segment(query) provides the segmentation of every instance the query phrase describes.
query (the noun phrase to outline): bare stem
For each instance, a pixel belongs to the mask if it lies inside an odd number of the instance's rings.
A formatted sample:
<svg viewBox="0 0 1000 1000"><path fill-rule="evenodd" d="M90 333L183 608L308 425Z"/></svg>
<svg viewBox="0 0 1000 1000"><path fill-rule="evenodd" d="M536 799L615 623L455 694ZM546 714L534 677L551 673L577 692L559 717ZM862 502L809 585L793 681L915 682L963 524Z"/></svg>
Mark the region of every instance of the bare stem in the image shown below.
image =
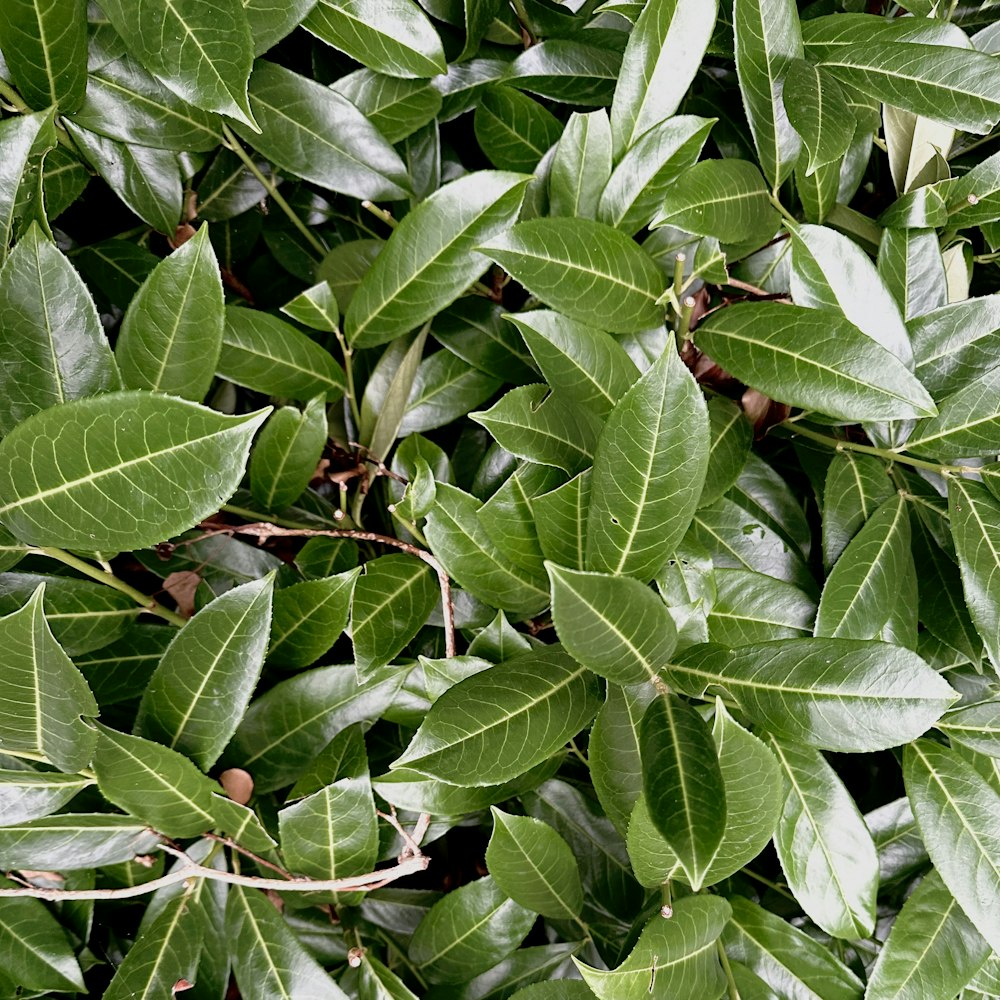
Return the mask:
<svg viewBox="0 0 1000 1000"><path fill-rule="evenodd" d="M236 136L224 122L222 126L227 147L238 156L251 173L265 188L269 196L281 209L314 250L321 256L325 256L328 251L325 245L303 221L279 191L273 179L266 176L257 166L252 157L247 154Z"/></svg>
<svg viewBox="0 0 1000 1000"><path fill-rule="evenodd" d="M22 113L29 113L31 109L16 90L0 78L0 96L15 110Z"/></svg>
<svg viewBox="0 0 1000 1000"><path fill-rule="evenodd" d="M74 569L96 581L106 585L130 597L148 613L155 615L172 624L179 626L186 624L186 618L162 606L154 599L123 581L112 573L94 566L64 550L53 547L40 547L28 550L34 554L42 555L58 561Z"/></svg>
<svg viewBox="0 0 1000 1000"><path fill-rule="evenodd" d="M388 211L368 200L363 200L361 206L392 229L395 229L399 223Z"/></svg>
<svg viewBox="0 0 1000 1000"><path fill-rule="evenodd" d="M347 386L347 395L356 429L361 429L361 417L356 392L353 368L353 351L339 327L335 333L344 358L344 367Z"/></svg>
<svg viewBox="0 0 1000 1000"><path fill-rule="evenodd" d="M720 937L716 942L717 950L721 964L726 976L728 995L729 1000L740 1000L740 994L726 953Z"/></svg>

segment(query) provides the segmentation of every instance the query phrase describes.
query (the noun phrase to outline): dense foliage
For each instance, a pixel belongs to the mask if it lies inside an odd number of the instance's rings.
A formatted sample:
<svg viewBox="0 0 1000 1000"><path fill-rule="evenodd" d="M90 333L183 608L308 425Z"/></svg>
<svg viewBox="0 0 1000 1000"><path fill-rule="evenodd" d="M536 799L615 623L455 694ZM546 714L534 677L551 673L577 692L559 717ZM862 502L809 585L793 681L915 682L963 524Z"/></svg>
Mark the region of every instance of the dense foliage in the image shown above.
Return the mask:
<svg viewBox="0 0 1000 1000"><path fill-rule="evenodd" d="M1000 995L1000 150L1000 4L978 0L322 0L1 0L0 30L0 871L0 996L406 1000L644 1000L977 1000Z"/></svg>

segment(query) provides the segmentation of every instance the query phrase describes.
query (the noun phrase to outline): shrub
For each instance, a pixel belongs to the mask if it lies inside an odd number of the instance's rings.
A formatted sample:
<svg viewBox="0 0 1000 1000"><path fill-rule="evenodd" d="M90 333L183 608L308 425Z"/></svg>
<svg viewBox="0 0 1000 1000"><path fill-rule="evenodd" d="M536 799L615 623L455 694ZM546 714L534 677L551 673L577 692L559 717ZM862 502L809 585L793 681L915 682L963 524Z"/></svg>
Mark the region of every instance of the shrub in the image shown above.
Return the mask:
<svg viewBox="0 0 1000 1000"><path fill-rule="evenodd" d="M1000 245L1000 45L995 0L721 0L213 0L2 0L0 23L0 863L0 999L61 994L289 1000L662 999L983 1000L1000 988L1000 299L995 293Z"/></svg>

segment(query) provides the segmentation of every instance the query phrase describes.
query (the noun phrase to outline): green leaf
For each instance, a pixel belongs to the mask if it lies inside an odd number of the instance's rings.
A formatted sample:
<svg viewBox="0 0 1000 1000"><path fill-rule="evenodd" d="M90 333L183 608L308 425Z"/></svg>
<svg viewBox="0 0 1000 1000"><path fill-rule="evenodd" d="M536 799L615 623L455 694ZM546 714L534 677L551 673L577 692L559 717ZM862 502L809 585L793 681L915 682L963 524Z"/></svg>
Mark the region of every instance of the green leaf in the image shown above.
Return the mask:
<svg viewBox="0 0 1000 1000"><path fill-rule="evenodd" d="M964 479L952 478L949 483L949 510L951 521L951 531L955 544L967 606L973 622L986 647L987 653L994 664L1000 662L1000 605L996 599L995 574L1000 572L1000 504L983 485Z"/></svg>
<svg viewBox="0 0 1000 1000"><path fill-rule="evenodd" d="M513 173L478 171L442 187L406 216L393 233L385 247L362 280L346 311L345 332L353 346L368 347L388 342L420 325L452 302L489 267L487 260L474 249L484 240L507 228L518 212L528 178Z"/></svg>
<svg viewBox="0 0 1000 1000"><path fill-rule="evenodd" d="M86 96L81 106L73 115L73 122L86 130L126 143L182 151L207 151L215 149L221 141L221 129L218 117L183 100L148 73L136 62L127 55L107 63L88 75Z"/></svg>
<svg viewBox="0 0 1000 1000"><path fill-rule="evenodd" d="M0 901L0 952L4 957L4 975L10 977L17 991L28 991L33 994L49 991L72 993L86 989L80 967L67 938L67 933L40 900L24 898L5 898ZM13 888L15 884L4 878L0 883L3 888Z"/></svg>
<svg viewBox="0 0 1000 1000"><path fill-rule="evenodd" d="M0 272L0 382L0 434L7 434L27 416L56 404L120 388L121 381L90 293L65 256L33 225L10 254Z"/></svg>
<svg viewBox="0 0 1000 1000"><path fill-rule="evenodd" d="M198 0L142 0L138 5L124 0L105 0L101 8L136 59L183 99L205 110L216 111L254 128L255 124L247 98L246 87L253 59L253 42L246 14L240 0L222 0L207 6Z"/></svg>
<svg viewBox="0 0 1000 1000"><path fill-rule="evenodd" d="M617 340L602 331L547 310L533 310L526 313L505 316L521 334L546 381L559 395L604 417L638 378L638 369Z"/></svg>
<svg viewBox="0 0 1000 1000"><path fill-rule="evenodd" d="M781 219L770 200L768 191L760 172L753 164L739 159L705 160L689 168L665 191L661 210L652 223L653 228L667 224L697 235L714 237L724 243L751 243L756 247L770 239L778 228Z"/></svg>
<svg viewBox="0 0 1000 1000"><path fill-rule="evenodd" d="M352 665L338 665L312 669L277 684L253 702L239 726L222 762L229 766L242 767L252 774L257 792L264 793L292 784L316 756L338 732L355 723L379 719L403 681L396 671L380 672L359 684Z"/></svg>
<svg viewBox="0 0 1000 1000"><path fill-rule="evenodd" d="M328 437L326 402L324 394L312 398L301 412L289 407L283 407L272 415L257 438L251 457L249 469L251 493L264 509L280 511L294 503L304 492L315 473Z"/></svg>
<svg viewBox="0 0 1000 1000"><path fill-rule="evenodd" d="M427 775L465 787L498 783L515 778L553 754L592 720L599 706L596 679L556 646L518 657L467 678L446 691L434 704L404 754L393 763L392 768L406 766Z"/></svg>
<svg viewBox="0 0 1000 1000"><path fill-rule="evenodd" d="M902 496L897 495L887 500L871 517L847 546L827 579L819 605L814 635L864 640L876 638L891 616L896 603L900 579L905 574L910 554L910 524L908 503Z"/></svg>
<svg viewBox="0 0 1000 1000"><path fill-rule="evenodd" d="M93 766L100 791L109 801L167 835L176 838L196 835L215 826L212 810L212 782L198 771L188 759L176 751L141 738L120 733L99 724Z"/></svg>
<svg viewBox="0 0 1000 1000"><path fill-rule="evenodd" d="M844 94L833 78L823 73L815 66L801 59L796 59L789 64L782 92L782 100L790 124L800 135L808 153L807 175L813 175L819 167L840 160L848 150L854 137L856 121Z"/></svg>
<svg viewBox="0 0 1000 1000"><path fill-rule="evenodd" d="M671 185L686 174L696 163L716 119L708 119L691 116L675 116L652 127L624 153L600 194L596 218L631 235L649 224L657 213Z"/></svg>
<svg viewBox="0 0 1000 1000"><path fill-rule="evenodd" d="M549 215L556 216L596 218L600 195L612 172L612 137L607 112L602 109L591 113L574 112L570 117L557 144L549 169Z"/></svg>
<svg viewBox="0 0 1000 1000"><path fill-rule="evenodd" d="M185 401L138 392L122 392L69 402L32 415L0 441L0 519L19 538L29 543L114 552L153 544L197 524L233 493L243 472L251 437L268 411L230 418ZM206 468L205 479L188 480L192 465ZM39 440L49 442L44 455L37 454ZM176 495L179 482L187 483L182 499ZM137 436L132 428L145 427L147 432Z"/></svg>
<svg viewBox="0 0 1000 1000"><path fill-rule="evenodd" d="M506 316L500 306L478 297L469 296L458 300L433 319L433 336L448 350L492 377L516 384L523 384L537 380L537 372L534 367L531 355L517 331L510 323L504 322Z"/></svg>
<svg viewBox="0 0 1000 1000"><path fill-rule="evenodd" d="M535 518L538 538L544 555L556 563L576 569L584 569L585 565L587 512L590 504L590 486L591 472L587 470L563 485L531 500L530 505Z"/></svg>
<svg viewBox="0 0 1000 1000"><path fill-rule="evenodd" d="M664 280L651 260L624 233L590 219L546 218L522 222L478 248L495 260L531 292L571 319L599 328L610 328L612 332L636 332L660 324L664 311L655 303L664 286Z"/></svg>
<svg viewBox="0 0 1000 1000"><path fill-rule="evenodd" d="M34 207L38 197L36 170L41 169L44 156L55 145L54 110L23 115L0 122L0 139L6 152L0 164L0 263L5 259L11 242L34 217Z"/></svg>
<svg viewBox="0 0 1000 1000"><path fill-rule="evenodd" d="M387 457L398 435L419 369L428 330L425 326L416 336L395 339L386 349L369 377L361 403L359 435L361 441L373 456Z"/></svg>
<svg viewBox="0 0 1000 1000"><path fill-rule="evenodd" d="M332 576L307 580L276 591L274 597L270 642L267 655L268 661L284 668L298 668L309 666L329 649L346 627L355 584L360 570L355 568Z"/></svg>
<svg viewBox="0 0 1000 1000"><path fill-rule="evenodd" d="M767 302L735 304L716 313L697 329L697 346L728 372L772 398L847 421L890 420L934 415L937 411L926 389L908 372L901 362L846 320L826 311Z"/></svg>
<svg viewBox="0 0 1000 1000"><path fill-rule="evenodd" d="M949 395L996 367L1000 360L995 350L996 333L1000 330L1000 297L992 295L953 303L919 317L908 326L913 341L917 376L935 396Z"/></svg>
<svg viewBox="0 0 1000 1000"><path fill-rule="evenodd" d="M648 587L636 580L597 573L582 573L548 562L546 566L551 583L553 623L565 648L583 665L616 683L626 685L654 681L673 653L677 637L674 623L663 601Z"/></svg>
<svg viewBox="0 0 1000 1000"><path fill-rule="evenodd" d="M62 114L75 112L82 102L87 85L87 16L85 0L72 0L56 5L43 3L39 0L10 0L0 12L0 44L14 83L29 105L39 109L57 105Z"/></svg>
<svg viewBox="0 0 1000 1000"><path fill-rule="evenodd" d="M434 905L419 924L410 944L409 956L430 983L461 983L490 968L517 948L535 921L536 915L505 895L490 876L472 882L448 894Z"/></svg>
<svg viewBox="0 0 1000 1000"><path fill-rule="evenodd" d="M993 699L957 708L945 714L936 726L948 736L953 745L959 744L982 754L997 756L1000 721L998 717L998 702Z"/></svg>
<svg viewBox="0 0 1000 1000"><path fill-rule="evenodd" d="M207 225L156 267L136 293L123 320L116 345L116 359L127 387L162 392L197 401L202 399L210 386L221 347L224 324L224 303L218 263L209 241Z"/></svg>
<svg viewBox="0 0 1000 1000"><path fill-rule="evenodd" d="M921 882L904 904L883 947L872 973L866 995L871 1000L917 1000L931 993L946 995L959 993L989 956L990 948L945 886L937 872L932 870Z"/></svg>
<svg viewBox="0 0 1000 1000"><path fill-rule="evenodd" d="M977 134L986 134L1000 119L1000 97L996 89L992 57L967 49L906 39L901 43L898 34L921 25L904 26L897 31L872 16L854 15L849 18L842 15L835 18L821 17L804 22L802 33L807 55L835 77L885 103Z"/></svg>
<svg viewBox="0 0 1000 1000"><path fill-rule="evenodd" d="M747 462L753 437L753 430L741 407L722 396L710 396L707 400L711 440L705 484L699 498L699 507L709 506L726 494L735 483Z"/></svg>
<svg viewBox="0 0 1000 1000"><path fill-rule="evenodd" d="M735 0L734 21L736 65L743 103L763 174L775 192L790 174L800 154L801 140L789 121L783 98L785 79L797 61L803 58L802 37L795 0Z"/></svg>
<svg viewBox="0 0 1000 1000"><path fill-rule="evenodd" d="M859 1000L865 988L858 978L822 944L781 918L739 895L731 896L732 916L721 937L728 956L748 967L775 992L760 994L764 1000L772 996L818 1000Z"/></svg>
<svg viewBox="0 0 1000 1000"><path fill-rule="evenodd" d="M1000 426L1000 412L994 398L999 373L993 369L940 401L938 416L918 422L907 442L907 447L919 454L942 455L995 455L997 451L996 431Z"/></svg>
<svg viewBox="0 0 1000 1000"><path fill-rule="evenodd" d="M504 85L486 88L476 110L474 119L475 135L480 147L493 165L501 169L529 173L535 169L546 152L560 137L563 127L556 117L539 103L520 92Z"/></svg>
<svg viewBox="0 0 1000 1000"><path fill-rule="evenodd" d="M427 17L413 0L394 0L389 4L375 0L320 0L301 24L310 32L369 68L393 76L419 78L428 77L447 72L447 67L441 41Z"/></svg>
<svg viewBox="0 0 1000 1000"><path fill-rule="evenodd" d="M494 807L491 811L493 816L493 831L486 853L486 863L491 876L503 892L525 908L548 918L573 921L578 918L583 905L583 892L576 860L568 844L551 826L534 818L509 815Z"/></svg>
<svg viewBox="0 0 1000 1000"><path fill-rule="evenodd" d="M544 576L512 564L502 548L498 547L480 522L478 515L482 505L477 499L450 485L438 482L434 507L427 514L426 535L432 551L450 576L471 594L495 607L520 615L534 614L546 607L549 600L549 592Z"/></svg>
<svg viewBox="0 0 1000 1000"><path fill-rule="evenodd" d="M333 289L328 281L323 281L305 290L282 307L281 311L296 321L316 330L335 334L339 327L339 308Z"/></svg>
<svg viewBox="0 0 1000 1000"><path fill-rule="evenodd" d="M186 754L206 771L216 762L235 731L259 677L270 631L273 576L269 575L230 590L207 605L180 630L164 654L143 695L136 722L136 732Z"/></svg>
<svg viewBox="0 0 1000 1000"><path fill-rule="evenodd" d="M826 475L823 497L822 536L824 563L827 567L833 566L852 539L880 505L892 496L893 488L883 463L874 457L844 451L833 458Z"/></svg>
<svg viewBox="0 0 1000 1000"><path fill-rule="evenodd" d="M937 234L929 230L899 229L885 229L879 249L878 270L885 284L900 306L906 320L911 320L940 308L947 304L947 286L943 260Z"/></svg>
<svg viewBox="0 0 1000 1000"><path fill-rule="evenodd" d="M256 890L233 885L229 890L225 916L226 932L234 973L241 996L248 1000L292 1000L307 996L312 1000L346 1000L346 995L306 950L270 900Z"/></svg>
<svg viewBox="0 0 1000 1000"><path fill-rule="evenodd" d="M483 425L505 450L528 461L558 467L573 475L593 462L594 447L601 430L601 420L589 409L574 405L560 392L552 392L545 384L534 384L511 389L490 410L470 413L470 418Z"/></svg>
<svg viewBox="0 0 1000 1000"><path fill-rule="evenodd" d="M634 577L646 582L660 569L689 526L705 480L708 457L708 416L703 395L671 344L660 358L616 404L600 436L594 461L592 495L587 521L586 568ZM631 461L623 468L620 456L629 454ZM685 435L675 433L676 427L685 427Z"/></svg>
<svg viewBox="0 0 1000 1000"><path fill-rule="evenodd" d="M62 814L0 827L0 862L5 870L25 868L38 864L45 870L72 871L125 862L154 849L161 837L144 822L125 816L102 813L98 814Z"/></svg>
<svg viewBox="0 0 1000 1000"><path fill-rule="evenodd" d="M712 646L696 647L678 656L667 669L667 679L684 693L700 696L709 689L724 689L747 716L777 736L823 749L847 752L867 752L900 745L926 732L953 702L957 695L919 656L904 648L881 643L841 639L800 638L746 645L734 649Z"/></svg>
<svg viewBox="0 0 1000 1000"><path fill-rule="evenodd" d="M370 953L366 953L363 957L359 980L359 1000L418 1000L415 994L410 991L399 977Z"/></svg>
<svg viewBox="0 0 1000 1000"><path fill-rule="evenodd" d="M161 912L142 931L119 966L104 995L109 1000L131 1000L135 997L170 996L179 980L194 981L203 933L202 923L205 918L190 894L186 893L169 901Z"/></svg>
<svg viewBox="0 0 1000 1000"><path fill-rule="evenodd" d="M0 825L9 825L47 816L57 811L84 788L92 784L92 779L78 775L26 770L0 770Z"/></svg>
<svg viewBox="0 0 1000 1000"><path fill-rule="evenodd" d="M612 971L601 971L573 959L586 982L600 1000L632 1000L649 993L650 984L676 1000L717 1000L725 991L725 978L716 953L716 943L730 916L731 908L725 899L708 896L691 896L675 901L672 915L668 920L656 913L646 924L638 940L626 959Z"/></svg>
<svg viewBox="0 0 1000 1000"><path fill-rule="evenodd" d="M377 820L369 775L364 775L343 778L280 810L278 816L282 853L292 871L312 878L327 879L339 878L366 873L373 868L378 856Z"/></svg>
<svg viewBox="0 0 1000 1000"><path fill-rule="evenodd" d="M677 857L692 888L698 890L724 834L727 812L724 783L716 747L706 723L691 705L671 695L663 695L650 703L641 722L639 740L642 760L644 800L652 823Z"/></svg>
<svg viewBox="0 0 1000 1000"><path fill-rule="evenodd" d="M323 394L329 402L342 396L346 384L343 370L330 354L293 326L273 316L247 308L231 306L226 309L225 324L217 374L230 381L269 395L304 400Z"/></svg>
<svg viewBox="0 0 1000 1000"><path fill-rule="evenodd" d="M1000 793L955 751L928 740L917 740L904 750L903 767L907 793L928 853L939 875L965 914L995 951L1000 940L1000 923L996 909L987 903L1000 885L1000 866L998 862L997 827L994 819L1000 806Z"/></svg>
<svg viewBox="0 0 1000 1000"><path fill-rule="evenodd" d="M574 38L552 38L532 46L519 55L509 67L509 83L555 101L587 106L605 106L611 103L616 81L620 71L625 40L617 32L583 33Z"/></svg>
<svg viewBox="0 0 1000 1000"><path fill-rule="evenodd" d="M648 131L673 116L693 81L712 35L718 11L718 0L711 0L692 6L673 0L651 0L643 9L630 34L612 103L611 118L615 160L620 161L625 153Z"/></svg>
<svg viewBox="0 0 1000 1000"><path fill-rule="evenodd" d="M250 105L259 124L259 135L252 127L236 124L234 128L255 150L284 170L326 189L359 198L403 198L409 193L409 180L402 160L372 123L346 98L332 90L276 64L258 59L250 83Z"/></svg>
<svg viewBox="0 0 1000 1000"><path fill-rule="evenodd" d="M787 792L774 837L775 847L790 889L811 920L832 936L850 939L871 936L875 926L875 907L878 884L878 860L871 836L854 802L836 774L818 751L773 738L769 744L779 763Z"/></svg>
<svg viewBox="0 0 1000 1000"><path fill-rule="evenodd" d="M713 643L736 646L775 639L792 638L811 634L816 612L816 602L805 592L796 586L763 574L741 569L717 568L714 573L717 592L708 617L709 638Z"/></svg>
<svg viewBox="0 0 1000 1000"><path fill-rule="evenodd" d="M1000 199L1000 158L995 154L975 164L969 171L953 181L944 192L947 198L948 222L960 228L992 222L999 218L998 203Z"/></svg>
<svg viewBox="0 0 1000 1000"><path fill-rule="evenodd" d="M399 654L426 622L440 595L436 578L428 565L406 554L394 554L380 557L365 564L364 573L358 579L354 591L351 614L351 631L358 672L362 676L387 664Z"/></svg>
<svg viewBox="0 0 1000 1000"><path fill-rule="evenodd" d="M5 652L4 670L0 678L0 744L8 751L34 751L62 770L72 772L86 766L93 752L96 736L80 716L95 717L98 713L97 704L85 681L53 636L43 614L44 586L39 586L23 609L0 619L0 636Z"/></svg>

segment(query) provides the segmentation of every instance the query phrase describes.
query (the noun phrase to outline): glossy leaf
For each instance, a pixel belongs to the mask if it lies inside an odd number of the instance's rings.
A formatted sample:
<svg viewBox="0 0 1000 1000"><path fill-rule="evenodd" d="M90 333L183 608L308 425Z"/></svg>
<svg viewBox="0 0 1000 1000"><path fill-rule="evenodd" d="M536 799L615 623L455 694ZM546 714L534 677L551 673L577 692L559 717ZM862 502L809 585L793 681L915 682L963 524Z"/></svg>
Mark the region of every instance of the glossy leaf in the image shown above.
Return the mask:
<svg viewBox="0 0 1000 1000"><path fill-rule="evenodd" d="M532 172L547 151L558 139L562 130L560 122L544 106L518 91L507 86L489 87L484 93L475 115L475 134L480 147L494 165L500 169L524 172Z"/></svg>
<svg viewBox="0 0 1000 1000"><path fill-rule="evenodd" d="M835 456L827 471L823 499L823 545L824 561L827 566L834 565L848 544L879 506L889 499L892 493L892 485L886 473L885 466L875 458L846 451Z"/></svg>
<svg viewBox="0 0 1000 1000"><path fill-rule="evenodd" d="M607 112L602 109L591 113L572 113L559 139L549 170L549 214L555 216L595 218L599 199L612 170L612 136Z"/></svg>
<svg viewBox="0 0 1000 1000"><path fill-rule="evenodd" d="M11 241L19 232L30 225L39 194L33 172L41 168L45 155L55 145L54 112L51 110L9 118L0 123L0 138L7 152L0 169L0 261L5 260Z"/></svg>
<svg viewBox="0 0 1000 1000"><path fill-rule="evenodd" d="M314 475L328 436L326 401L322 394L311 400L301 412L288 407L279 409L265 425L255 444L250 461L250 487L255 499L267 510L281 510L291 505L302 495Z"/></svg>
<svg viewBox="0 0 1000 1000"><path fill-rule="evenodd" d="M846 153L854 137L856 122L845 96L835 81L811 64L797 58L789 65L782 93L782 100L790 125L800 134L808 154L807 176L813 174L819 167L838 160Z"/></svg>
<svg viewBox="0 0 1000 1000"><path fill-rule="evenodd" d="M352 569L336 575L307 580L279 590L274 595L271 633L267 656L270 662L286 668L309 666L330 648L347 625L350 606L359 570Z"/></svg>
<svg viewBox="0 0 1000 1000"><path fill-rule="evenodd" d="M79 775L27 770L0 771L0 824L9 825L47 816L57 811L84 788L91 784L91 779Z"/></svg>
<svg viewBox="0 0 1000 1000"><path fill-rule="evenodd" d="M744 569L718 568L714 574L717 591L708 618L708 632L711 642L731 646L738 646L771 639L792 638L811 634L816 612L816 603L808 594L795 585Z"/></svg>

